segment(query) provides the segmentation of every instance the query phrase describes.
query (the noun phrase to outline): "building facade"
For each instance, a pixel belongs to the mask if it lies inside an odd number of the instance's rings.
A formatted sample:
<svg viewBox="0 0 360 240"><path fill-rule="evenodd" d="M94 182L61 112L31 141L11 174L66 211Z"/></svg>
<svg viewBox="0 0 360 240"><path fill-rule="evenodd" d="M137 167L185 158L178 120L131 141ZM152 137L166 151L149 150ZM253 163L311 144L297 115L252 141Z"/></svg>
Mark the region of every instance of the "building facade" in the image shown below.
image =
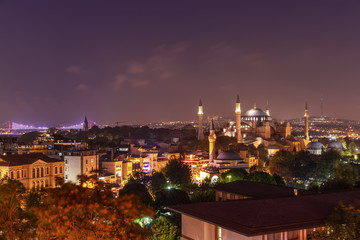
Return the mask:
<svg viewBox="0 0 360 240"><path fill-rule="evenodd" d="M63 178L64 176L64 161L62 160L48 157L42 154L25 154L23 155L12 155L0 156L0 178L8 177L12 179L18 180L23 183L27 190L32 189L36 189L52 187L56 187L56 177Z"/></svg>

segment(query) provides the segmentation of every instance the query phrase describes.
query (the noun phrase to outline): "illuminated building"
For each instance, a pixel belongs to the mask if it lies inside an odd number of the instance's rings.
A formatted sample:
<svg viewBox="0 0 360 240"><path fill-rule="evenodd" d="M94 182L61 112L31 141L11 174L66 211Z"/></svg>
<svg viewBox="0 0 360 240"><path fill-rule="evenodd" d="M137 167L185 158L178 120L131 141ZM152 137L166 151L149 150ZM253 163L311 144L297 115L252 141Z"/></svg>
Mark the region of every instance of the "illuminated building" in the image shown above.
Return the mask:
<svg viewBox="0 0 360 240"><path fill-rule="evenodd" d="M309 143L308 143L306 147L306 151L307 151L312 154L315 155L320 155L326 150L324 145L323 144L319 142L314 141Z"/></svg>
<svg viewBox="0 0 360 240"><path fill-rule="evenodd" d="M64 152L65 171L64 178L65 182L72 182L78 184L78 182L79 184L78 175L82 175L89 176L96 174L91 171L98 170L99 168L99 156L96 151L92 151L88 150L90 151L74 151Z"/></svg>
<svg viewBox="0 0 360 240"><path fill-rule="evenodd" d="M309 139L309 119L308 108L307 103L306 101L305 106L304 122L305 124L304 131L305 139L308 143Z"/></svg>
<svg viewBox="0 0 360 240"><path fill-rule="evenodd" d="M30 189L34 188L36 189L52 187L56 187L56 183L55 181L56 177L64 178L64 161L59 159L51 158L42 154L29 154L19 155L15 155L10 155L0 156L0 178L7 177L13 179L18 180L23 183L26 189Z"/></svg>
<svg viewBox="0 0 360 240"><path fill-rule="evenodd" d="M204 140L203 125L203 107L201 99L200 100L198 108L198 140Z"/></svg>
<svg viewBox="0 0 360 240"><path fill-rule="evenodd" d="M236 131L237 143L241 143L242 142L242 138L241 123L241 109L239 95L237 95L236 108L235 107L236 121Z"/></svg>
<svg viewBox="0 0 360 240"><path fill-rule="evenodd" d="M216 136L214 126L213 119L211 122L210 128L210 132L208 137L209 143L209 162L212 163L213 163L213 161L215 153L214 154L215 146Z"/></svg>
<svg viewBox="0 0 360 240"><path fill-rule="evenodd" d="M202 180L200 176L200 173L202 168L207 166L209 162L209 159L205 159L194 154L189 154L191 155L185 155L185 159L180 161L185 164L186 164L190 167L192 174L193 181L198 182Z"/></svg>

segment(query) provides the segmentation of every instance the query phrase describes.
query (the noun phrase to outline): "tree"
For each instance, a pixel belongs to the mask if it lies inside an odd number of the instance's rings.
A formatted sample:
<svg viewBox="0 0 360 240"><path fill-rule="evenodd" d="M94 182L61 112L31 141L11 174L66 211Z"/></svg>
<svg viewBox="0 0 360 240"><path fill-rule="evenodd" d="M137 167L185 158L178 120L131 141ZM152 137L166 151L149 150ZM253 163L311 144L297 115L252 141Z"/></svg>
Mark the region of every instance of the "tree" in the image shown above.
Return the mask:
<svg viewBox="0 0 360 240"><path fill-rule="evenodd" d="M0 182L0 239L30 239L35 236L34 227L34 216L29 212L25 211L22 207L22 202L26 201L25 194L25 189L22 183L16 180L6 179L2 179Z"/></svg>
<svg viewBox="0 0 360 240"><path fill-rule="evenodd" d="M293 176L293 172L294 156L291 152L284 150L280 150L270 159L269 164L269 169L272 174L276 173L277 174L281 176L287 180L292 180Z"/></svg>
<svg viewBox="0 0 360 240"><path fill-rule="evenodd" d="M184 164L179 160L169 160L164 169L164 171L165 175L172 185L182 186L181 187L191 184L191 170L189 166L185 164Z"/></svg>
<svg viewBox="0 0 360 240"><path fill-rule="evenodd" d="M326 179L330 178L333 174L335 170L336 166L341 159L341 158L340 154L337 151L332 150L324 152L316 162L317 166L316 170L317 174L317 179Z"/></svg>
<svg viewBox="0 0 360 240"><path fill-rule="evenodd" d="M313 178L315 175L316 167L316 163L313 156L307 151L300 151L295 155L294 162L294 167L293 174L294 172L294 177L297 178L301 180L308 180L309 178Z"/></svg>
<svg viewBox="0 0 360 240"><path fill-rule="evenodd" d="M177 236L179 232L179 228L168 220L167 218L162 216L163 217L160 217L156 220L154 225L151 228L151 233L152 233L149 239L150 240L173 240L177 239Z"/></svg>
<svg viewBox="0 0 360 240"><path fill-rule="evenodd" d="M150 194L148 190L144 184L139 183L135 182L130 182L132 183L127 183L122 190L120 190L119 194L120 196L129 195L135 195L140 197L142 204L143 204L148 207L152 206L153 204L153 199Z"/></svg>
<svg viewBox="0 0 360 240"><path fill-rule="evenodd" d="M355 155L357 146L356 145L354 142L351 142L348 147L348 149L352 155Z"/></svg>
<svg viewBox="0 0 360 240"><path fill-rule="evenodd" d="M355 186L356 182L359 181L359 174L357 169L351 165L349 164L339 164L336 168L334 175L335 178L347 180L351 186Z"/></svg>
<svg viewBox="0 0 360 240"><path fill-rule="evenodd" d="M260 166L264 166L264 164L266 164L268 160L268 152L265 147L264 144L260 144L257 148L259 162L258 165Z"/></svg>
<svg viewBox="0 0 360 240"><path fill-rule="evenodd" d="M155 193L161 190L162 189L166 188L166 183L167 183L166 179L163 174L164 173L158 172L154 172L150 179L151 192Z"/></svg>
<svg viewBox="0 0 360 240"><path fill-rule="evenodd" d="M21 136L18 141L19 143L30 144L40 136L41 136L41 133L37 131L33 131L33 132L26 133Z"/></svg>
<svg viewBox="0 0 360 240"><path fill-rule="evenodd" d="M248 175L247 171L241 168L233 168L221 174L222 183L223 182L230 182L240 180L246 180L248 176Z"/></svg>
<svg viewBox="0 0 360 240"><path fill-rule="evenodd" d="M356 240L360 239L360 210L350 205L339 204L334 210L328 219L324 230L317 231L313 233L312 239L321 240L336 240L341 239Z"/></svg>
<svg viewBox="0 0 360 240"><path fill-rule="evenodd" d="M281 186L285 186L286 184L284 180L281 176L277 174L273 174L273 177L276 182L276 184Z"/></svg>
<svg viewBox="0 0 360 240"><path fill-rule="evenodd" d="M264 183L272 184L276 184L276 182L274 178L269 174L265 172L259 171L255 171L251 173L250 173L248 177L249 182L250 181Z"/></svg>
<svg viewBox="0 0 360 240"><path fill-rule="evenodd" d="M95 185L94 189L85 188L68 183L66 183L59 188L49 189L47 196L44 199L44 204L36 208L36 212L38 216L38 221L37 236L39 240L46 239L129 239L146 239L149 235L148 230L142 227L134 221L145 216L153 217L153 212L140 203L140 198L134 195L123 195L116 198L110 187L106 185Z"/></svg>
<svg viewBox="0 0 360 240"><path fill-rule="evenodd" d="M156 201L155 203L158 208L165 206L176 205L189 203L190 201L188 194L183 190L171 188L172 189L164 189L160 191L156 194Z"/></svg>

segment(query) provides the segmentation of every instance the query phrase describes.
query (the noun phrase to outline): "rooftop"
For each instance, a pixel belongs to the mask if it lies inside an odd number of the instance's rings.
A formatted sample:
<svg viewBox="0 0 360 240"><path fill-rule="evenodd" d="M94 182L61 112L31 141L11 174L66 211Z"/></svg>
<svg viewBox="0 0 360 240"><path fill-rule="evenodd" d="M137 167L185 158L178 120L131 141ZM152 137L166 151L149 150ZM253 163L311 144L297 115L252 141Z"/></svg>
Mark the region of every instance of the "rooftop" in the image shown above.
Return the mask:
<svg viewBox="0 0 360 240"><path fill-rule="evenodd" d="M34 154L22 154L8 155L0 156L0 161L5 161L0 163L2 163L2 165L10 166L14 166L31 164L39 160L50 163L51 162L62 162L64 161L59 159L53 158L51 158L45 155L36 153Z"/></svg>
<svg viewBox="0 0 360 240"><path fill-rule="evenodd" d="M341 202L345 204L351 204L356 206L360 206L360 190L353 190L351 191L322 194L318 194L294 197L277 198L267 199L252 199L228 201L199 203L171 206L169 209L201 220L247 236L253 236L283 231L288 231L323 226L327 218L336 206Z"/></svg>
<svg viewBox="0 0 360 240"><path fill-rule="evenodd" d="M238 180L240 181L235 181L228 183L223 184L219 184L213 187L214 190L229 193L231 193L254 198L266 198L283 197L287 197L294 196L294 188L289 187L263 183L248 181L244 181ZM299 195L305 195L314 194L314 192L309 191L301 189L297 189Z"/></svg>

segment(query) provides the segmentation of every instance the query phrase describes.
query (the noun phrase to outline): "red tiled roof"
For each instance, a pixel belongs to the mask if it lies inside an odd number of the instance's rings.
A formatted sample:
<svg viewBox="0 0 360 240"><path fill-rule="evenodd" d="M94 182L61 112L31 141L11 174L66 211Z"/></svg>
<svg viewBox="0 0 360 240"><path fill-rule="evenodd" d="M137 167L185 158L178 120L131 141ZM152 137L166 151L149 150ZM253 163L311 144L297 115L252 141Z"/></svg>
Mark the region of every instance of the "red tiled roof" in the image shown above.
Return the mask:
<svg viewBox="0 0 360 240"><path fill-rule="evenodd" d="M39 160L41 160L49 163L52 162L62 162L64 161L59 159L53 158L51 158L45 155L37 153L33 154L20 154L10 155L0 156L0 160L2 160L8 163L8 166L14 166L31 164Z"/></svg>
<svg viewBox="0 0 360 240"><path fill-rule="evenodd" d="M360 190L354 190L343 192L309 195L303 196L266 199L253 199L217 202L208 202L182 205L172 206L169 209L201 220L247 236L254 236L264 234L323 226L327 218L333 210L340 202L356 206L360 206Z"/></svg>

